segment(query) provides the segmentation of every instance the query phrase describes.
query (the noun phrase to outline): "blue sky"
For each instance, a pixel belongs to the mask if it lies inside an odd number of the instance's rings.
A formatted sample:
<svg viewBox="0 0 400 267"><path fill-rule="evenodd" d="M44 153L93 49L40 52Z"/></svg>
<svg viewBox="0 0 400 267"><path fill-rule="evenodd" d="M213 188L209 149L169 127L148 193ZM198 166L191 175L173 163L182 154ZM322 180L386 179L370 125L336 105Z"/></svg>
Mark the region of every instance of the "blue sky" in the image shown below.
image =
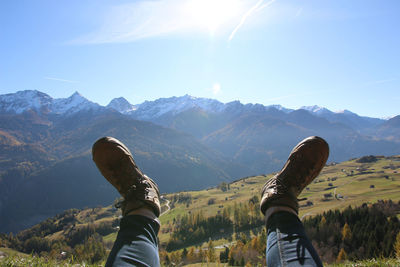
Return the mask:
<svg viewBox="0 0 400 267"><path fill-rule="evenodd" d="M27 89L36 89L56 98L67 97L76 91L93 101L106 106L112 98L123 96L133 104L162 97L189 95L217 99L223 102L239 100L243 103L280 104L289 108L298 108L305 105L321 105L334 111L347 109L365 116L386 117L400 114L400 1L338 0L333 1L309 0L278 0L272 1L254 0L178 0L124 1L120 0L42 1L0 1L0 95Z"/></svg>

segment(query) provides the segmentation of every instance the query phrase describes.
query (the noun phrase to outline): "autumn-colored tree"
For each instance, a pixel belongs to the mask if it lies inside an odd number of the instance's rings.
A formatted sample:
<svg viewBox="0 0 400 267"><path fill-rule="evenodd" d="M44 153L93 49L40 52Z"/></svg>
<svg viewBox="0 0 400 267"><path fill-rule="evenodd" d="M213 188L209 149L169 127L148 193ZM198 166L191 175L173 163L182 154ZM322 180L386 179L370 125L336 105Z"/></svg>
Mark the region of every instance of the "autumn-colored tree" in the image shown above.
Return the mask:
<svg viewBox="0 0 400 267"><path fill-rule="evenodd" d="M207 257L207 261L210 262L215 262L216 260L216 255L214 245L211 239L210 239L208 243L208 247L206 255Z"/></svg>
<svg viewBox="0 0 400 267"><path fill-rule="evenodd" d="M206 256L204 251L203 251L202 247L199 247L198 249L197 258L199 262L202 262L206 260Z"/></svg>
<svg viewBox="0 0 400 267"><path fill-rule="evenodd" d="M267 236L265 228L263 228L263 231L262 229L261 234L259 238L258 239L258 244L257 248L259 253L265 254L266 250L266 242Z"/></svg>
<svg viewBox="0 0 400 267"><path fill-rule="evenodd" d="M400 231L399 231L396 237L396 240L394 244L394 250L397 258L400 258Z"/></svg>
<svg viewBox="0 0 400 267"><path fill-rule="evenodd" d="M253 238L252 239L250 245L251 248L253 249L257 249L258 243L258 237L256 236Z"/></svg>
<svg viewBox="0 0 400 267"><path fill-rule="evenodd" d="M235 258L234 257L235 255L235 251L234 247L232 247L229 252L228 257L228 264L232 266L233 266L235 262Z"/></svg>
<svg viewBox="0 0 400 267"><path fill-rule="evenodd" d="M170 253L170 261L176 265L180 264L182 260L181 252L179 251L175 251Z"/></svg>
<svg viewBox="0 0 400 267"><path fill-rule="evenodd" d="M322 216L320 223L320 227L324 227L326 224L326 220L325 216Z"/></svg>
<svg viewBox="0 0 400 267"><path fill-rule="evenodd" d="M343 261L347 259L347 255L344 249L342 247L337 257L337 261L339 262Z"/></svg>
<svg viewBox="0 0 400 267"><path fill-rule="evenodd" d="M349 241L351 239L352 235L351 229L350 228L348 224L346 222L342 229L342 240L345 241Z"/></svg>

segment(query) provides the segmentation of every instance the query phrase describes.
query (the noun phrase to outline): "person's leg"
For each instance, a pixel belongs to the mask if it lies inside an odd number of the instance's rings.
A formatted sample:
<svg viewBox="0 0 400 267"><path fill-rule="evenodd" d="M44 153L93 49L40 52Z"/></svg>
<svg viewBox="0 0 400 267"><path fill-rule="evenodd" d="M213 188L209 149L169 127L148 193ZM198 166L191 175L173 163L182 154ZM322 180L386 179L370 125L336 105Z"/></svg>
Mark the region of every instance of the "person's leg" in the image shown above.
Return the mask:
<svg viewBox="0 0 400 267"><path fill-rule="evenodd" d="M120 225L120 229L116 240L107 260L106 267L117 266L160 266L158 252L157 236L160 226L157 221L140 215L130 215L122 218Z"/></svg>
<svg viewBox="0 0 400 267"><path fill-rule="evenodd" d="M104 137L95 142L92 148L93 159L102 174L119 192L124 199L121 205L122 213L123 217L120 224L120 228L116 240L107 260L106 267L116 266L160 266L159 260L157 236L160 226L158 218L161 209L159 200L160 196L158 188L155 182L141 172L136 165L128 148L115 138L108 137Z"/></svg>
<svg viewBox="0 0 400 267"><path fill-rule="evenodd" d="M267 244L266 259L268 267L277 266L322 266L321 261L311 243L305 233L304 228L297 215L299 207L297 198L303 189L316 178L324 166L328 158L329 152L329 147L325 140L319 137L309 137L298 144L292 151L286 163L280 172L278 173L265 184L262 191L262 199L260 205L261 210L266 219L266 225L268 233L267 238Z"/></svg>
<svg viewBox="0 0 400 267"><path fill-rule="evenodd" d="M273 213L268 221L266 226L268 230L266 260L267 258L267 266L322 266L322 263L319 257L307 236L306 235L303 225L297 216L290 212L284 211Z"/></svg>

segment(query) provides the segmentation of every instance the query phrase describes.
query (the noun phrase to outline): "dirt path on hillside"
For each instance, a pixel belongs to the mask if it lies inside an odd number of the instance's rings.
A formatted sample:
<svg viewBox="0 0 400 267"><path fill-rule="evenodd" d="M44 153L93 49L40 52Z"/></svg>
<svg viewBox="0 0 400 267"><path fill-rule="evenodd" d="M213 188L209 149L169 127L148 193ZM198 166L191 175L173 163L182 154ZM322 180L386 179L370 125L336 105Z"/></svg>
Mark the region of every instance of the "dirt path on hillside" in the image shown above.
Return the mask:
<svg viewBox="0 0 400 267"><path fill-rule="evenodd" d="M167 206L167 210L166 210L159 215L161 216L165 214L170 211L170 208L171 210L169 203L170 205L170 202L167 198L166 200L166 204L165 205Z"/></svg>

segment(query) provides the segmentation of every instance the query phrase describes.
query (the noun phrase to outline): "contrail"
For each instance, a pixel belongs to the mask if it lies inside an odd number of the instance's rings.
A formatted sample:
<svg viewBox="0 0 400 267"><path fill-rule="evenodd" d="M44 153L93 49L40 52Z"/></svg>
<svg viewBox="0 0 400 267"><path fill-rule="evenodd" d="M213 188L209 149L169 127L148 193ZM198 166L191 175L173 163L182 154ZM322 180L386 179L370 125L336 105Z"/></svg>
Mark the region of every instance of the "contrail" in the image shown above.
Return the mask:
<svg viewBox="0 0 400 267"><path fill-rule="evenodd" d="M260 0L251 8L245 13L241 19L241 20L234 30L232 32L229 37L229 41L231 41L239 29L244 23L249 16L263 4L264 0ZM277 0L272 0L267 3L263 5L260 9L260 10L272 4L272 3L276 1Z"/></svg>

